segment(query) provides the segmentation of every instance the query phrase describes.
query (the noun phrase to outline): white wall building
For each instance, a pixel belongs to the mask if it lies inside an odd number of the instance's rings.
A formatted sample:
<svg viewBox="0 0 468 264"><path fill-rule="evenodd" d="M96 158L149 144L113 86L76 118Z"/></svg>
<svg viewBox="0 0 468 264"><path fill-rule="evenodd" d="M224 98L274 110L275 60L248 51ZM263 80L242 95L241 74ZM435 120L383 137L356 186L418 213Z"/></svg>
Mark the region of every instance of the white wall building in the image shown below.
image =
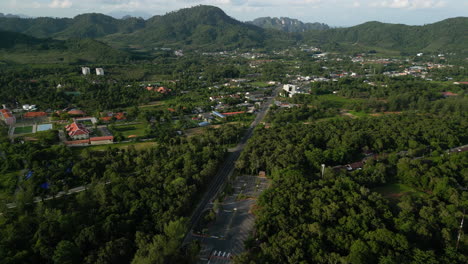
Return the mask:
<svg viewBox="0 0 468 264"><path fill-rule="evenodd" d="M102 68L96 68L96 75L104 75L104 69Z"/></svg>
<svg viewBox="0 0 468 264"><path fill-rule="evenodd" d="M82 74L85 75L89 75L90 73L90 68L88 67L82 67Z"/></svg>
<svg viewBox="0 0 468 264"><path fill-rule="evenodd" d="M286 84L284 85L283 86L283 90L287 92L289 97L293 97L296 94L301 93L300 88L295 85L290 84Z"/></svg>

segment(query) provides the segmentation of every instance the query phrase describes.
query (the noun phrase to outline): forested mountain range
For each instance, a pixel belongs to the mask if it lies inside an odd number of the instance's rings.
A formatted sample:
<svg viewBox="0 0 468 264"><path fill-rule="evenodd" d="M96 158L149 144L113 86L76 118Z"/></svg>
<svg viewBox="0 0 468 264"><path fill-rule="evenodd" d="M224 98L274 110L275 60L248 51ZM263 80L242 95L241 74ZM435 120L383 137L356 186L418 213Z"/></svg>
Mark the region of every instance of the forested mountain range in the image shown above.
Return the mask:
<svg viewBox="0 0 468 264"><path fill-rule="evenodd" d="M468 52L468 17L457 17L448 19L435 23L422 26L411 26L400 24L395 24L383 23L374 21L347 28L339 28L316 32L311 31L304 33L304 41L309 42L314 42L320 45L334 43L346 43L354 45L362 45L370 47L377 47L391 50L406 51L454 51L464 53Z"/></svg>
<svg viewBox="0 0 468 264"><path fill-rule="evenodd" d="M254 21L248 21L247 23L255 25L265 29L273 29L280 30L288 32L304 32L312 30L325 30L331 28L327 24L315 22L316 23L304 23L296 19L285 17L279 17L281 18L273 17L263 17L252 20Z"/></svg>
<svg viewBox="0 0 468 264"><path fill-rule="evenodd" d="M0 17L0 30L17 32L40 38L68 39L73 38L93 38L121 48L135 47L149 50L160 47L189 48L211 50L228 50L238 48L285 48L297 44L309 44L325 47L329 50L349 50L357 47L363 49L382 49L406 52L422 51L429 52L442 52L447 51L468 52L468 17L453 18L422 26L411 26L400 24L391 24L376 22L368 22L354 27L329 29L326 24L305 24L299 21L286 18L261 18L250 22L244 23L230 17L219 8L211 6L205 6L201 5L172 12L159 16L155 16L147 20L136 18L117 19L103 14L84 14L71 18L52 18L44 17L31 19Z"/></svg>
<svg viewBox="0 0 468 264"><path fill-rule="evenodd" d="M48 38L49 39L41 39L20 33L5 31L0 31L0 61L25 63L44 62L56 62L79 63L87 62L102 63L112 63L128 61L132 56L127 52L115 49L99 41L91 39L76 39L60 40Z"/></svg>

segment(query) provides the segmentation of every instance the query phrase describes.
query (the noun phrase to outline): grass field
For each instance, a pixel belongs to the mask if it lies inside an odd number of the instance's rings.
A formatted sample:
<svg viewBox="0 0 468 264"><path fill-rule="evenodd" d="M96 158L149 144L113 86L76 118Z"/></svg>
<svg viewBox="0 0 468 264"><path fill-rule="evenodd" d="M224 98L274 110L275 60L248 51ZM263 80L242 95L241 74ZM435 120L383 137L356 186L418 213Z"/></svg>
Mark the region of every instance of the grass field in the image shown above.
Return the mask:
<svg viewBox="0 0 468 264"><path fill-rule="evenodd" d="M24 127L15 127L14 134L25 134L32 133L33 127L31 126L26 126Z"/></svg>
<svg viewBox="0 0 468 264"><path fill-rule="evenodd" d="M249 84L254 87L258 87L263 88L273 86L271 85L266 82L253 82Z"/></svg>
<svg viewBox="0 0 468 264"><path fill-rule="evenodd" d="M406 195L413 195L421 197L423 197L427 196L427 194L423 192L417 190L407 185L403 184L393 183L395 184L386 184L386 185L374 188L372 190L382 195L387 198L394 199L398 199L403 196Z"/></svg>
<svg viewBox="0 0 468 264"><path fill-rule="evenodd" d="M331 107L339 108L343 108L345 105L355 103L361 102L365 99L352 98L348 98L332 94L329 94L325 95L321 95L316 98L321 102L322 102Z"/></svg>
<svg viewBox="0 0 468 264"><path fill-rule="evenodd" d="M138 137L144 136L145 134L146 125L144 124L132 124L128 125L117 125L112 128L112 131L115 132L121 133L125 138L129 138L127 137L130 136L134 135Z"/></svg>
<svg viewBox="0 0 468 264"><path fill-rule="evenodd" d="M364 117L368 116L368 114L364 112L360 111L359 112L357 111L349 111L350 114L356 117Z"/></svg>

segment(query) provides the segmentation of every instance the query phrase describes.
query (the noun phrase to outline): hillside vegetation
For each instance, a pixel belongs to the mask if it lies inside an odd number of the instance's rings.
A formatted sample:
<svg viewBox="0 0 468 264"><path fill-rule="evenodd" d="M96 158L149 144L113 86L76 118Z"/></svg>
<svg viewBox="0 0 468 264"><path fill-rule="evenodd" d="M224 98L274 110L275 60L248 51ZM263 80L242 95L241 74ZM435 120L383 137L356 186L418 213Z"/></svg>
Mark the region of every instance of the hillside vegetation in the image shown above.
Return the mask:
<svg viewBox="0 0 468 264"><path fill-rule="evenodd" d="M331 51L362 51L376 49L403 52L453 52L464 53L468 52L468 18L464 17L453 18L422 26L413 26L375 22L370 22L347 28L329 29L327 25L318 23L303 23L298 20L286 18L260 18L250 22L244 23L230 17L218 7L201 5L179 10L145 20L138 18L117 19L101 14L85 14L70 18L41 18L29 19L0 17L0 30L17 32L40 38L68 39L73 38L89 38L98 39L117 47L152 50L156 48L167 47L188 49L215 50L225 50L258 48L281 49L300 44L315 45Z"/></svg>
<svg viewBox="0 0 468 264"><path fill-rule="evenodd" d="M95 63L112 63L128 61L132 57L128 53L115 49L101 42L91 39L73 39L65 40L43 39L35 38L24 34L5 31L0 31L0 61L18 63L55 63L59 62L76 63L84 63L88 62Z"/></svg>

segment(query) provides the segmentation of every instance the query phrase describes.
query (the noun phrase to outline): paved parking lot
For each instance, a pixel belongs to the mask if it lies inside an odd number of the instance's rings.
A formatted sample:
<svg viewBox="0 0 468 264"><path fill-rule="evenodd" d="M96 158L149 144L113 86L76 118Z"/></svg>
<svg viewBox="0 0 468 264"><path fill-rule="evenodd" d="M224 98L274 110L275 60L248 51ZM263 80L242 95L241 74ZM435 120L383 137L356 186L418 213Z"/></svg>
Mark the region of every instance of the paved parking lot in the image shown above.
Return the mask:
<svg viewBox="0 0 468 264"><path fill-rule="evenodd" d="M230 263L232 257L244 252L244 242L248 237L254 226L255 218L251 211L252 207L255 205L256 199L268 186L268 182L266 178L261 178L253 176L238 176L232 183L234 191L232 195L227 196L220 205L216 215L216 220L208 228L208 232L202 235L192 234L192 240L197 240L201 242L202 249L199 255L199 263ZM212 209L212 203L207 209Z"/></svg>

